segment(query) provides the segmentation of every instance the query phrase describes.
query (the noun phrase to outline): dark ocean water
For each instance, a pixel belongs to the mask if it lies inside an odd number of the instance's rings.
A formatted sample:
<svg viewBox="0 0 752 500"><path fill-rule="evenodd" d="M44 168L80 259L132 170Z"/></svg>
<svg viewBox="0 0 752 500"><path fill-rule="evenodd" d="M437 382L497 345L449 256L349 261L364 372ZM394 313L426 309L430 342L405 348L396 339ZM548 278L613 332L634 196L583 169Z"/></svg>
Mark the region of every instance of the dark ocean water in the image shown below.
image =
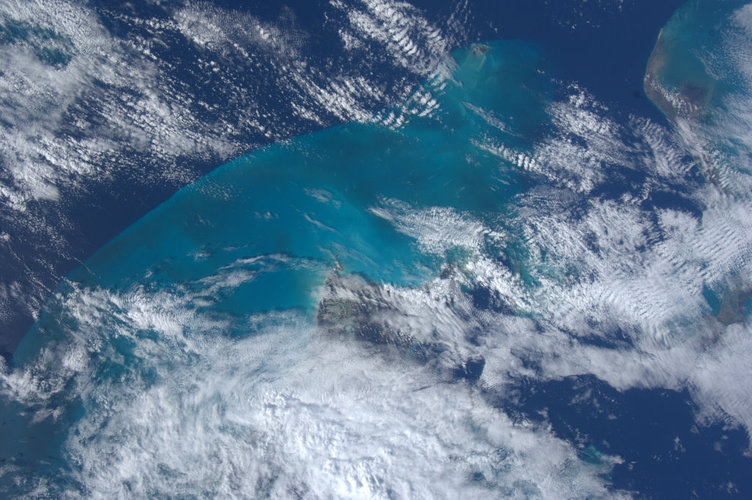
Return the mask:
<svg viewBox="0 0 752 500"><path fill-rule="evenodd" d="M288 118L288 137L234 159L188 185L120 233L134 208L117 210L108 196L84 230L89 245L118 234L66 277L2 371L1 485L11 495L38 497L184 496L317 497L715 498L752 496L750 445L750 251L750 48L752 12L744 2L694 1L678 9L678 4L503 2L497 4L423 5L417 12L386 2L365 3L375 17L348 17L381 44L377 21L394 26L390 58L367 64L384 90L361 108L310 123ZM346 22L337 18L318 36L322 5L276 6L215 4L219 9L251 12L257 21L295 26L284 35L308 33L306 64L334 71L325 61L341 47ZM439 34L415 37L412 30L455 14L446 53L421 72L411 58ZM119 37L138 28L113 15L102 22ZM170 190L151 186L138 207L156 206ZM165 9L144 6L136 17L159 19ZM344 109L341 95L318 101L326 109ZM205 85L203 102L219 99ZM176 52L164 60L195 59ZM106 190L131 184L119 179Z"/></svg>

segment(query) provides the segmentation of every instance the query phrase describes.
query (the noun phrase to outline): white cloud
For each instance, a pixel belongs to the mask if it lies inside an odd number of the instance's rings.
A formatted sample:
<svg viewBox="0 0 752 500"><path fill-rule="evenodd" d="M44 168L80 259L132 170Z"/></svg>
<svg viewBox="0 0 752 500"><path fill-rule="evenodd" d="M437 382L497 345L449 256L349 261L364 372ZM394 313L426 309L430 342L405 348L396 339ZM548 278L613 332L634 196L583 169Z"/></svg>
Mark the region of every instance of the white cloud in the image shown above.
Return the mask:
<svg viewBox="0 0 752 500"><path fill-rule="evenodd" d="M230 497L269 495L282 498L294 493L314 497L330 496L387 498L393 495L450 498L467 495L488 499L504 491L550 498L607 494L600 475L609 465L595 466L577 459L577 451L545 429L515 424L500 411L488 405L481 393L467 384L442 382L434 369L386 352L375 352L366 344L328 337L296 314L275 313L255 319L267 324L254 334L235 339L222 333L226 327L206 319L194 308L194 296L181 289L153 294L135 290L126 294L82 290L66 297L66 317L79 326L41 351L34 371L3 373L4 392L37 408L37 418L47 418L61 396L82 403L87 414L74 425L65 444L66 453L78 466L66 486L50 484L48 492L81 493L97 496L156 494L219 494ZM37 484L47 485L47 478L40 472Z"/></svg>

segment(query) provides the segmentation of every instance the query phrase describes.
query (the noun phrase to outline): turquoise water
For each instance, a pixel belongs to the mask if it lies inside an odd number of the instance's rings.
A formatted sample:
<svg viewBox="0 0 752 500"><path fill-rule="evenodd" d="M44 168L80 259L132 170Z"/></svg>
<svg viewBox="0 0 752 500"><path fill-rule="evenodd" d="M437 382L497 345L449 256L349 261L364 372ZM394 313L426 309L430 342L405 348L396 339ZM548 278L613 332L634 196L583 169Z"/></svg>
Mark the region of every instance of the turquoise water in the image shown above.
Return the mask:
<svg viewBox="0 0 752 500"><path fill-rule="evenodd" d="M71 61L74 51L72 41L51 29L39 27L23 21L8 20L4 23L0 23L0 46L5 45L18 44L27 45L41 62L60 68L65 66Z"/></svg>
<svg viewBox="0 0 752 500"><path fill-rule="evenodd" d="M385 203L404 201L414 207L447 206L481 215L497 216L511 210L510 201L522 184L517 167L482 149L479 144L493 140L528 151L544 128L545 108L554 88L540 54L531 46L517 42L491 42L456 51L449 66L450 75L436 74L403 106L383 111L380 118L386 123L390 115L407 115L401 126L376 122L348 124L264 148L227 164L177 194L105 246L68 277L73 284L124 291L136 285L152 290L188 286L195 294L204 289L209 304L200 306L233 318L276 309L315 310L318 289L332 270L360 274L375 282L415 286L436 275L447 258L420 252L414 239L398 231L394 224L371 210ZM38 331L54 330L56 318L45 314L17 351L16 360L36 351ZM232 289L216 295L210 287L213 276L244 273Z"/></svg>
<svg viewBox="0 0 752 500"><path fill-rule="evenodd" d="M653 54L652 69L662 86L669 92L678 94L699 107L706 121L712 110L728 111L726 99L730 93L736 92L748 85L748 78L740 71L741 67L728 59L736 55L718 51L723 47L741 56L743 46L738 51L728 43L745 28L735 22L730 13L744 6L746 2L739 0L729 0L718 2L693 0L681 7L662 30Z"/></svg>

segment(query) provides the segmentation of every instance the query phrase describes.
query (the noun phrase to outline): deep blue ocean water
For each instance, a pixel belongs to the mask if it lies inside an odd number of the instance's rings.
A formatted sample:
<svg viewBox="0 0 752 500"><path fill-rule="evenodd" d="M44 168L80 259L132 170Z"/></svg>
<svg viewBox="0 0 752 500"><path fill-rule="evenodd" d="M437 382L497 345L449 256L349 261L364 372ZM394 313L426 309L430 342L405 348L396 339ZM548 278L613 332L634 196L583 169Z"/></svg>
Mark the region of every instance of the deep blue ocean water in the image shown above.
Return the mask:
<svg viewBox="0 0 752 500"><path fill-rule="evenodd" d="M458 48L401 103L376 112L371 121L343 124L262 147L219 167L178 192L103 246L67 277L10 360L3 379L2 485L12 494L36 496L204 496L213 493L242 496L451 496L458 491L481 496L691 498L750 497L752 486L744 396L713 400L704 376L683 371L682 364L742 366L733 376L744 377L745 345L729 358L723 339L750 323L745 253L716 273L713 258L726 259L723 249L710 249L700 266L702 298L669 318L663 340L654 341L651 321L644 328L596 304L572 300L575 308L596 310L586 321L570 323L558 307L584 285L609 287L611 275L628 282L628 267L657 267L650 256L672 251L668 219L709 224L718 205L730 213L738 206L718 204L705 187L720 184L723 198L746 204L745 192L725 180L748 170L749 153L742 137L726 123L729 99L749 92L734 60L724 65L722 49L728 41L719 29L744 2L701 2L683 6L663 30L662 61L654 74L665 90L700 108L699 115L664 116L644 95L641 81L658 33L677 5L662 2L601 18L600 26L574 29L553 9L547 22L538 22L545 3L514 3L479 8L478 42ZM690 122L695 144L676 142L668 163L681 174L663 174L646 152L642 118L669 130ZM544 147L596 149L600 140L615 157L565 156L562 170ZM342 338L319 320L326 297L351 336ZM356 457L358 428L395 413L394 419L363 432L377 449ZM620 214L640 210L638 219L587 219L593 206L602 204ZM624 382L635 363L666 360L642 382ZM594 255L597 263L565 257L568 238L582 246L573 255ZM416 388L382 374L416 373ZM687 339L695 357L670 354ZM593 362L569 361L577 351L591 353ZM257 5L249 10L275 18L277 10ZM684 271L682 247L668 260ZM712 65L698 56L716 50ZM414 400L428 388L438 396ZM724 237L742 239L746 235L728 230ZM300 437L301 447L285 440L287 435ZM549 210L562 218L536 219ZM522 444L529 441L550 463ZM316 40L323 54L331 40ZM505 40L489 41L496 28Z"/></svg>

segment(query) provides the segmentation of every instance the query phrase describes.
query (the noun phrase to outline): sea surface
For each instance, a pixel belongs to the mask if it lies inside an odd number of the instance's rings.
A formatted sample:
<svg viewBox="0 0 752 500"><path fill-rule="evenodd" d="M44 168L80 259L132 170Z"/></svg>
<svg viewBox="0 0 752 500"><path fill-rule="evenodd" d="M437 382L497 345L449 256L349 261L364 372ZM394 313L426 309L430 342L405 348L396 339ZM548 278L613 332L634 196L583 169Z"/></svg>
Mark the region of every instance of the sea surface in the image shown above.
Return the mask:
<svg viewBox="0 0 752 500"><path fill-rule="evenodd" d="M752 3L696 0L645 19L620 3L571 10L542 37L539 26L498 21L499 39L480 38L450 47L395 101L342 113L338 124L274 141L230 161L185 186L89 256L62 280L13 354L0 365L0 489L12 497L465 498L749 498L752 494L749 428L752 424L752 273ZM586 8L598 8L612 36L593 46L597 21ZM407 59L424 48L409 37L396 35L394 43ZM384 19L401 16L404 5L377 2ZM510 2L505 15L534 16L533 8ZM635 37L635 45L618 38L626 32ZM558 39L556 29L576 34Z"/></svg>

